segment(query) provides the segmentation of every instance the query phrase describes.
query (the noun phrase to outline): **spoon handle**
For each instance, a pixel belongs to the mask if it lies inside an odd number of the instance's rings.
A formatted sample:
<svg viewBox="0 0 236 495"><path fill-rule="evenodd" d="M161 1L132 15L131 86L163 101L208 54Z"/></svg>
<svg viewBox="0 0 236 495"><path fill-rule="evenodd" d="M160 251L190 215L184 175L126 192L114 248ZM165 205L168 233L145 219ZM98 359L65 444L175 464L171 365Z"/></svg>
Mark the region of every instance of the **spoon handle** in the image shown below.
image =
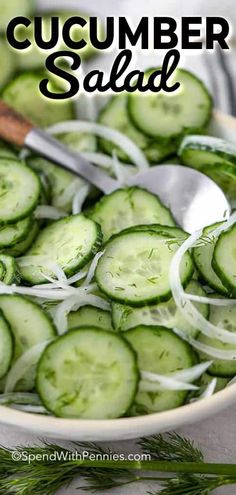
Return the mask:
<svg viewBox="0 0 236 495"><path fill-rule="evenodd" d="M24 146L25 139L28 133L34 128L33 124L6 104L3 100L0 100L0 137L6 141L17 146L22 147Z"/></svg>
<svg viewBox="0 0 236 495"><path fill-rule="evenodd" d="M110 193L119 187L118 182L108 176L97 167L92 165L78 153L73 152L61 143L42 130L37 128L21 115L11 108L4 102L0 100L0 138L4 140L20 147L26 146L26 147L40 155L73 172L83 178L96 187L105 193Z"/></svg>

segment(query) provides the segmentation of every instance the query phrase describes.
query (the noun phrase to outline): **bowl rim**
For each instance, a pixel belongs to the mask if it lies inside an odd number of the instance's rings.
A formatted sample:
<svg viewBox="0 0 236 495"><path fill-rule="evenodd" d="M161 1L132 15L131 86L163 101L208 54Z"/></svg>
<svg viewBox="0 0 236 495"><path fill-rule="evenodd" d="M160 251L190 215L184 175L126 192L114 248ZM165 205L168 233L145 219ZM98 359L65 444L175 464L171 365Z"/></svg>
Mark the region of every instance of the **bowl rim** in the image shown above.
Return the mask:
<svg viewBox="0 0 236 495"><path fill-rule="evenodd" d="M207 398L169 410L150 414L132 417L125 417L113 419L100 419L96 420L88 419L63 418L21 411L5 406L0 406L0 423L37 433L41 433L51 436L71 439L76 434L89 439L97 437L103 440L133 438L143 435L142 430L147 434L152 434L155 429L159 431L174 428L183 424L197 421L217 412L236 402L236 383ZM214 110L214 120L227 128L231 128L236 131L236 119L233 117L218 110Z"/></svg>

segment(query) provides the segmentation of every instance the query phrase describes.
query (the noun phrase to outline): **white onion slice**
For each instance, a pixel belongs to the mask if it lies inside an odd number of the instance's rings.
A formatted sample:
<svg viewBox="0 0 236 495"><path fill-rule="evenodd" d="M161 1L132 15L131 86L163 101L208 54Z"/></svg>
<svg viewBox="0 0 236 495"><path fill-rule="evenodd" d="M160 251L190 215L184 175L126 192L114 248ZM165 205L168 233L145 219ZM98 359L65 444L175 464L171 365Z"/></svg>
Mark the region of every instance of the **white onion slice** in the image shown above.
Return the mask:
<svg viewBox="0 0 236 495"><path fill-rule="evenodd" d="M218 349L218 348L206 345L199 341L191 337L186 335L182 330L175 328L173 328L173 331L180 337L184 340L188 342L191 346L195 348L199 351L213 358L218 359L228 360L231 361L236 360L236 347L235 350L226 350Z"/></svg>
<svg viewBox="0 0 236 495"><path fill-rule="evenodd" d="M75 195L73 199L72 206L72 211L73 215L80 214L82 210L82 205L83 207L84 202L88 195L91 189L89 185L87 184L85 184Z"/></svg>
<svg viewBox="0 0 236 495"><path fill-rule="evenodd" d="M81 271L74 275L68 279L68 284L70 284L70 285L75 283L81 280L86 277L86 276L88 272L88 270L84 270L82 271Z"/></svg>
<svg viewBox="0 0 236 495"><path fill-rule="evenodd" d="M193 302L208 304L218 306L232 306L236 304L236 299L220 298L210 298L212 297L194 295L194 294L185 293L185 296L184 294L185 299L189 299L191 301L195 301Z"/></svg>
<svg viewBox="0 0 236 495"><path fill-rule="evenodd" d="M190 368L175 372L170 375L168 375L177 380L180 380L184 382L189 382L194 381L201 377L202 374L210 367L213 362L214 361L207 361L196 365Z"/></svg>
<svg viewBox="0 0 236 495"><path fill-rule="evenodd" d="M99 260L102 256L104 253L104 251L100 252L98 252L95 256L91 264L85 280L82 286L87 285L89 285L92 280L93 280L97 265Z"/></svg>
<svg viewBox="0 0 236 495"><path fill-rule="evenodd" d="M143 371L141 371L141 377L142 379L140 383L139 390L142 391L148 391L171 390L198 390L198 387L195 385L187 383L183 381L177 380L169 376Z"/></svg>
<svg viewBox="0 0 236 495"><path fill-rule="evenodd" d="M119 160L116 153L114 151L112 155L113 159L113 166L116 177L118 182L119 182L120 186L124 185L125 183L123 169Z"/></svg>
<svg viewBox="0 0 236 495"><path fill-rule="evenodd" d="M74 179L63 192L57 200L57 205L62 208L64 207L73 201L74 196L86 183L85 181L79 178Z"/></svg>
<svg viewBox="0 0 236 495"><path fill-rule="evenodd" d="M67 213L53 206L47 205L39 205L36 209L34 213L35 218L38 219L44 219L57 220L63 218L67 216Z"/></svg>
<svg viewBox="0 0 236 495"><path fill-rule="evenodd" d="M13 392L15 387L17 383L32 367L36 365L42 353L46 347L52 340L47 340L36 345L32 347L28 350L14 363L7 376L6 381L4 393L8 393Z"/></svg>
<svg viewBox="0 0 236 495"><path fill-rule="evenodd" d="M63 334L67 331L68 323L67 324L68 315L73 309L76 310L83 306L87 305L91 305L97 307L101 309L108 310L110 309L110 305L103 299L97 296L90 294L86 294L78 299L78 296L73 296L69 297L61 303L58 306L55 312L54 318L54 322L57 328L59 335Z"/></svg>
<svg viewBox="0 0 236 495"><path fill-rule="evenodd" d="M67 122L62 122L49 127L47 130L50 134L56 134L72 132L85 132L92 133L100 137L111 141L122 149L130 158L133 163L136 164L139 170L145 170L150 167L148 161L145 156L139 148L133 141L123 134L116 130L102 125L97 123L82 121L65 121Z"/></svg>
<svg viewBox="0 0 236 495"><path fill-rule="evenodd" d="M114 165L113 160L113 158L105 154L97 152L81 152L81 155L90 162L96 165L106 169L112 169Z"/></svg>
<svg viewBox="0 0 236 495"><path fill-rule="evenodd" d="M184 292L180 277L181 264L183 257L188 250L193 247L202 234L202 228L188 237L179 248L174 255L171 263L169 277L172 294L176 305L185 319L195 328L199 330L208 337L212 338L216 338L225 343L236 344L236 335L226 330L216 326L209 322L185 296L185 292Z"/></svg>
<svg viewBox="0 0 236 495"><path fill-rule="evenodd" d="M204 391L203 390L202 394L196 399L199 400L211 397L214 393L216 388L217 383L217 379L215 376L206 387Z"/></svg>
<svg viewBox="0 0 236 495"><path fill-rule="evenodd" d="M40 414L49 415L50 413L42 406L25 405L21 405L11 404L10 407L17 410L33 414Z"/></svg>
<svg viewBox="0 0 236 495"><path fill-rule="evenodd" d="M226 387L227 385L227 387L235 384L236 382L236 376L235 376L227 383Z"/></svg>

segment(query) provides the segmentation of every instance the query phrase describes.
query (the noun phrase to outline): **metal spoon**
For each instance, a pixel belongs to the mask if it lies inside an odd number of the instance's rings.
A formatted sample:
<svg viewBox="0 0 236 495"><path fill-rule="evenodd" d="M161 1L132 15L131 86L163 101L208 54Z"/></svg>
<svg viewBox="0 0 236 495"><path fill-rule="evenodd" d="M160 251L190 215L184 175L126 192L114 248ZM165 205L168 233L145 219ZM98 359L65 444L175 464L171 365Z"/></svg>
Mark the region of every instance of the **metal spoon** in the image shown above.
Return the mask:
<svg viewBox="0 0 236 495"><path fill-rule="evenodd" d="M230 212L230 206L224 194L217 184L206 176L195 170L184 166L167 164L154 166L146 171L130 177L127 185L139 185L159 196L162 202L170 208L178 224L188 232L192 232L199 228L227 218ZM0 101L0 138L18 146L27 148L84 178L106 194L110 193L120 187L119 183L108 176L97 167L95 167L77 153L73 152L42 130L35 127L22 116L17 113L2 101Z"/></svg>

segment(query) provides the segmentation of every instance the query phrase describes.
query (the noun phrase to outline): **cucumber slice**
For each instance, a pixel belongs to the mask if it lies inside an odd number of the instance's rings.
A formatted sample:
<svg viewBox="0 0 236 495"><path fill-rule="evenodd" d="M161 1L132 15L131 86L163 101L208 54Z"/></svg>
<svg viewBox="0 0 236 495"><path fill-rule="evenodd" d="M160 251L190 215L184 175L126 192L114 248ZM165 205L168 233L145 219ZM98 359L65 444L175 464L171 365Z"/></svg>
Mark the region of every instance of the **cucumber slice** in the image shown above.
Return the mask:
<svg viewBox="0 0 236 495"><path fill-rule="evenodd" d="M22 255L30 248L34 241L39 231L39 226L38 222L34 220L32 224L31 229L26 238L15 244L7 249L7 253L12 256L18 257Z"/></svg>
<svg viewBox="0 0 236 495"><path fill-rule="evenodd" d="M19 284L21 279L20 274L19 268L14 258L8 255L4 254L0 254L0 262L5 268L5 272L3 277L2 280L6 285Z"/></svg>
<svg viewBox="0 0 236 495"><path fill-rule="evenodd" d="M188 235L185 231L180 228L176 227L172 227L164 225L158 224L148 224L150 225L144 224L146 225L136 225L122 230L122 234L130 233L135 232L152 232L152 231L163 237L166 237L170 239L175 238L179 239L183 241L187 239ZM112 240L113 239L121 234L119 233L112 236Z"/></svg>
<svg viewBox="0 0 236 495"><path fill-rule="evenodd" d="M188 135L190 136L185 136L181 143L178 153L182 163L184 164L198 169L205 165L223 164L228 163L228 165L232 164L236 165L236 147L234 144L219 138L210 136L194 135Z"/></svg>
<svg viewBox="0 0 236 495"><path fill-rule="evenodd" d="M34 0L12 0L10 1L0 0L0 13L1 11L0 20L0 30L5 32L6 31L6 27L10 20L18 15L21 16L27 16L32 13L34 6Z"/></svg>
<svg viewBox="0 0 236 495"><path fill-rule="evenodd" d="M215 390L215 393L220 391L224 389L227 385L229 381L229 378L217 377L217 382ZM202 387L205 388L212 380L212 375L208 374L209 373L204 373L201 378L199 383L200 387L200 391Z"/></svg>
<svg viewBox="0 0 236 495"><path fill-rule="evenodd" d="M227 287L230 293L236 295L236 254L235 250L236 238L236 224L232 228L225 232L221 233L216 243L214 252L213 257L212 264L213 268L221 280L223 284Z"/></svg>
<svg viewBox="0 0 236 495"><path fill-rule="evenodd" d="M43 274L49 274L54 277L49 268L47 262L49 261L57 263L64 271L67 276L71 276L90 261L99 249L102 241L102 236L100 228L96 223L82 215L74 215L54 222L42 230L33 245L27 253L28 256L42 256L42 261L37 261L37 257L35 263L21 268L21 273L24 280L33 285L47 282Z"/></svg>
<svg viewBox="0 0 236 495"><path fill-rule="evenodd" d="M236 307L232 306L224 307L210 306L210 312L209 321L220 328L223 328L231 332L236 332ZM231 361L220 359L214 359L213 363L207 371L212 375L223 377L230 377L236 375L236 361ZM210 338L200 333L199 341L207 345L209 345L218 349L227 350L231 350L236 349L236 345L221 342L218 339ZM206 357L203 353L199 353L201 358L205 358ZM208 355L207 359L210 357Z"/></svg>
<svg viewBox="0 0 236 495"><path fill-rule="evenodd" d="M25 239L29 233L32 227L32 217L28 217L23 220L21 220L18 222L14 224L4 225L0 225L0 249L4 249L8 247L11 247Z"/></svg>
<svg viewBox="0 0 236 495"><path fill-rule="evenodd" d="M172 332L166 328L155 326L147 326L141 325L126 332L125 337L135 350L138 356L138 365L140 370L166 375L192 366L196 363L196 357L191 348L187 343L183 341ZM131 409L131 415L145 414L164 411L178 407L184 403L187 396L186 391L172 391L150 392L143 392L139 391L135 399L134 404Z"/></svg>
<svg viewBox="0 0 236 495"><path fill-rule="evenodd" d="M140 308L135 308L117 303L112 303L112 322L116 331L126 331L139 325L152 325L163 326L170 329L178 328L195 339L198 333L198 329L192 327L185 319L177 308L172 297L169 301L151 306L147 306ZM186 292L196 295L203 296L207 295L201 286L197 281L192 280L186 289ZM194 304L204 317L207 318L209 311L208 304L196 303Z"/></svg>
<svg viewBox="0 0 236 495"><path fill-rule="evenodd" d="M22 71L26 70L43 69L45 65L45 60L47 56L55 50L55 48L48 51L38 48L34 41L34 33L33 24L26 30L23 26L16 29L16 35L18 40L25 39L26 31L27 31L27 37L32 43L31 47L27 50L22 51L17 51L17 61L19 69ZM43 20L43 27L44 39L49 39L51 31L50 27L51 25L51 16L59 17L60 21L60 29L62 29L63 24L69 17L76 16L80 16L88 20L89 16L83 13L74 10L66 12L62 12L55 10L56 11L51 11L44 14L40 14ZM88 60L99 52L91 45L89 38L89 28L85 27L83 29L78 27L71 31L74 40L82 38L87 42L87 46L77 52L83 60ZM56 47L56 51L63 50L68 50L62 39ZM98 34L99 38L103 33L103 27L100 22L99 28L100 34Z"/></svg>
<svg viewBox="0 0 236 495"><path fill-rule="evenodd" d="M3 262L0 259L0 281L2 282L4 279L6 272L6 268Z"/></svg>
<svg viewBox="0 0 236 495"><path fill-rule="evenodd" d="M142 306L168 300L171 296L170 284L168 275L171 261L181 241L173 242L173 240L161 236L154 232L136 232L132 233L121 234L107 244L105 252L101 258L99 259L95 275L99 288L109 297L113 300L132 306ZM184 257L181 269L181 279L183 284L186 285L192 277L193 271L193 264L190 255L187 253Z"/></svg>
<svg viewBox="0 0 236 495"><path fill-rule="evenodd" d="M227 288L223 285L222 281L215 272L212 266L213 255L216 243L214 240L207 242L208 235L220 225L220 223L217 223L207 227L203 231L203 236L206 241L204 246L194 248L192 252L195 265L201 277L209 287L221 294L225 295L229 294Z"/></svg>
<svg viewBox="0 0 236 495"><path fill-rule="evenodd" d="M61 121L70 120L74 118L74 114L73 103L69 100L50 100L42 95L39 89L39 85L42 78L42 74L27 72L16 76L4 89L2 95L3 100L20 113L32 121L32 123L41 127L46 127ZM56 93L61 91L56 84L51 82L51 87Z"/></svg>
<svg viewBox="0 0 236 495"><path fill-rule="evenodd" d="M83 306L79 310L71 312L68 316L68 328L69 330L76 327L87 326L95 326L104 330L111 331L113 330L111 319L111 315L110 312L91 306Z"/></svg>
<svg viewBox="0 0 236 495"><path fill-rule="evenodd" d="M70 331L49 345L44 352L39 362L37 372L37 389L44 406L57 416L63 417L93 419L108 419L123 416L130 407L136 394L139 378L136 356L129 344L120 337L113 333L104 331L95 327L85 327Z"/></svg>
<svg viewBox="0 0 236 495"><path fill-rule="evenodd" d="M74 151L81 152L95 152L97 147L97 141L95 136L87 133L69 132L71 133L64 134L60 134L55 136L57 139Z"/></svg>
<svg viewBox="0 0 236 495"><path fill-rule="evenodd" d="M133 125L128 115L127 110L127 106L128 96L125 94L119 94L112 97L101 111L98 118L99 123L108 127L116 129L124 134L138 145L141 150L145 150L148 145L150 140L142 133L137 130ZM130 160L129 156L125 153L117 146L105 139L100 139L99 142L101 149L106 153L112 155L113 152L115 152L118 158L123 161L128 162Z"/></svg>
<svg viewBox="0 0 236 495"><path fill-rule="evenodd" d="M36 208L39 199L40 189L40 183L38 178L34 171L33 171L22 162L13 159L1 158L0 161L0 175L1 179L0 184L0 201L1 223L4 224L11 224L16 222L29 216L32 211Z"/></svg>
<svg viewBox="0 0 236 495"><path fill-rule="evenodd" d="M0 378L3 378L9 370L13 356L13 339L11 331L9 325L7 321L4 317L2 311L0 311Z"/></svg>
<svg viewBox="0 0 236 495"><path fill-rule="evenodd" d="M9 324L14 337L14 361L29 349L39 343L52 338L56 336L56 330L51 320L43 310L35 303L19 295L0 295L0 308ZM26 373L28 374L18 382L16 390L20 391L27 391L32 389L34 385L35 377L34 369L30 371Z"/></svg>
<svg viewBox="0 0 236 495"><path fill-rule="evenodd" d="M16 67L16 62L15 57L12 50L11 50L9 45L4 38L0 38L1 69L0 76L0 91L5 86L12 77L15 71ZM0 21L0 27L1 25L1 19Z"/></svg>
<svg viewBox="0 0 236 495"><path fill-rule="evenodd" d="M156 223L164 225L174 225L174 220L169 210L163 206L157 196L145 190L138 187L132 187L124 189L117 190L109 195L103 197L95 206L89 214L89 217L101 225L101 226L105 242L113 235L128 227L140 224L149 224Z"/></svg>
<svg viewBox="0 0 236 495"><path fill-rule="evenodd" d="M218 184L229 198L230 200L235 199L236 193L236 146L233 144L221 139L209 136L196 136L186 136L182 142L179 151L179 156L183 164L195 168L208 176Z"/></svg>
<svg viewBox="0 0 236 495"><path fill-rule="evenodd" d="M163 138L172 138L204 128L210 120L212 108L212 101L211 97L203 83L194 74L182 69L177 69L173 75L172 82L178 81L181 85L179 89L172 93L165 93L161 92L155 94L151 93L145 94L134 92L129 95L128 108L129 114L131 119L137 128L149 136ZM151 69L145 74L148 78L155 69Z"/></svg>
<svg viewBox="0 0 236 495"><path fill-rule="evenodd" d="M98 118L98 122L108 127L113 128L121 132L134 141L145 154L149 161L153 163L157 163L163 160L168 156L176 152L177 146L175 142L170 140L155 141L147 137L134 126L131 121L127 111L128 95L124 94L120 94L112 97L101 111ZM100 146L103 151L111 155L114 151L119 159L125 162L129 162L130 160L129 156L125 153L117 146L105 139L99 139Z"/></svg>

